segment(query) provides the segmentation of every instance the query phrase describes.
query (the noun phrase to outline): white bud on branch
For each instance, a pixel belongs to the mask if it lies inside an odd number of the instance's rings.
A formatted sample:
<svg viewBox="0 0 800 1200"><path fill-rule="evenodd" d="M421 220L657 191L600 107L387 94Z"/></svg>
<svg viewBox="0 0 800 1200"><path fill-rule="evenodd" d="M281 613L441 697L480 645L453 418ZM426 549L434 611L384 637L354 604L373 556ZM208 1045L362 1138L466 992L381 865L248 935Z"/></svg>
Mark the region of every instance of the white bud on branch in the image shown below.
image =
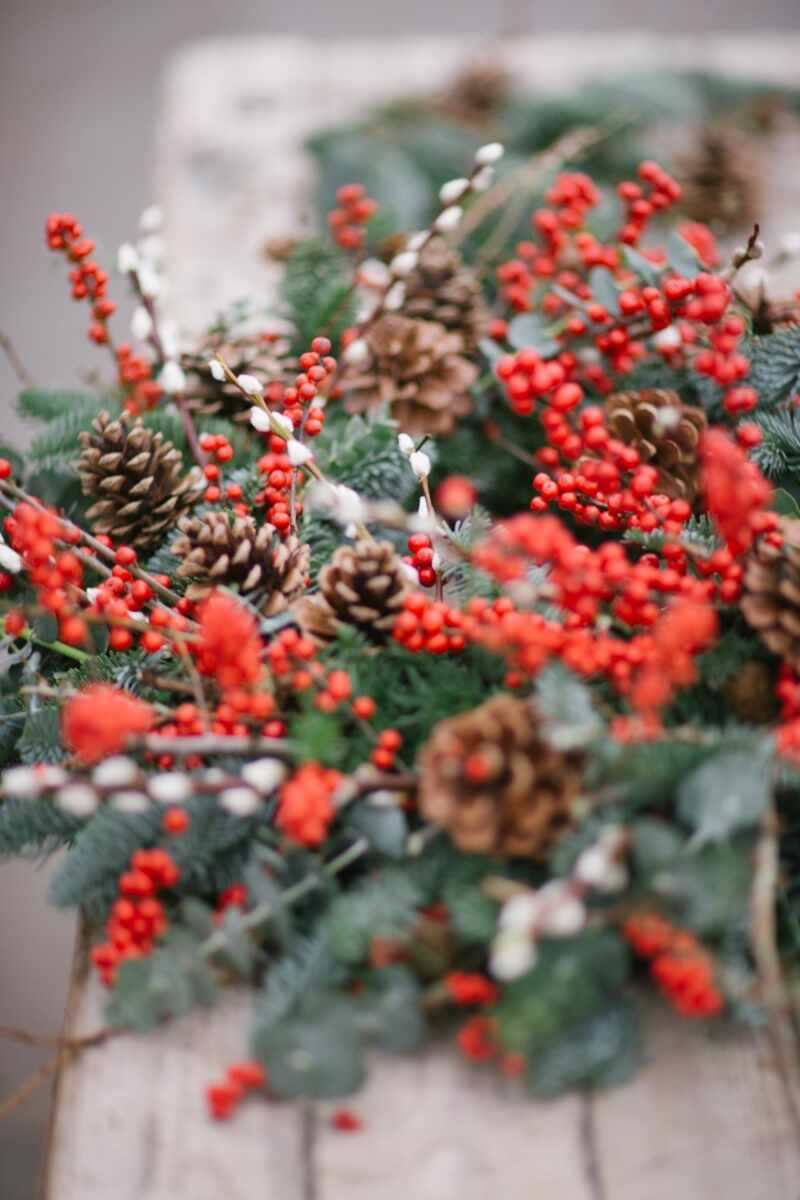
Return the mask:
<svg viewBox="0 0 800 1200"><path fill-rule="evenodd" d="M421 481L425 480L429 477L431 470L431 461L428 455L421 451L414 451L409 457L409 463L416 478Z"/></svg>
<svg viewBox="0 0 800 1200"><path fill-rule="evenodd" d="M265 795L272 793L280 786L286 777L288 772L286 765L282 762L276 759L265 757L246 764L242 768L242 777L246 784Z"/></svg>
<svg viewBox="0 0 800 1200"><path fill-rule="evenodd" d="M479 166L493 165L503 157L504 153L504 147L500 142L486 143L478 149L475 154L475 163Z"/></svg>
<svg viewBox="0 0 800 1200"><path fill-rule="evenodd" d="M398 436L398 445L401 453L408 458L415 450L415 444L412 438L407 433L400 433Z"/></svg>
<svg viewBox="0 0 800 1200"><path fill-rule="evenodd" d="M287 440L293 436L293 431L294 427L290 418L284 414L275 413L271 414L272 428L277 427L279 434Z"/></svg>
<svg viewBox="0 0 800 1200"><path fill-rule="evenodd" d="M134 246L129 243L124 243L119 246L117 253L117 269L122 274L128 274L137 270L139 266L139 256Z"/></svg>
<svg viewBox="0 0 800 1200"><path fill-rule="evenodd" d="M142 232L150 234L159 231L163 224L163 211L160 206L155 203L145 208L140 217L139 225Z"/></svg>
<svg viewBox="0 0 800 1200"><path fill-rule="evenodd" d="M270 414L261 408L255 406L250 409L249 416L250 424L259 432L265 433L269 431L271 427Z"/></svg>
<svg viewBox="0 0 800 1200"><path fill-rule="evenodd" d="M342 355L345 362L354 366L360 366L365 364L369 360L370 354L368 345L365 339L361 338L356 338L347 346Z"/></svg>
<svg viewBox="0 0 800 1200"><path fill-rule="evenodd" d="M433 227L440 232L450 232L457 228L463 215L463 209L457 205L453 205L443 210L433 223Z"/></svg>
<svg viewBox="0 0 800 1200"><path fill-rule="evenodd" d="M469 181L465 178L455 178L444 183L440 189L439 196L441 203L445 206L449 206L460 200L469 186Z"/></svg>
<svg viewBox="0 0 800 1200"><path fill-rule="evenodd" d="M296 467L304 466L313 459L313 452L309 447L295 438L290 438L287 443L286 452L291 464Z"/></svg>
<svg viewBox="0 0 800 1200"><path fill-rule="evenodd" d="M261 805L261 798L256 791L248 787L235 787L224 790L219 797L219 804L230 814L239 817L246 817L254 814Z"/></svg>
<svg viewBox="0 0 800 1200"><path fill-rule="evenodd" d="M409 276L417 266L418 256L415 251L405 250L398 254L391 260L390 269L393 276L400 278Z"/></svg>
<svg viewBox="0 0 800 1200"><path fill-rule="evenodd" d="M12 574L16 574L21 571L23 564L22 559L18 553L0 539L0 567L6 572Z"/></svg>
<svg viewBox="0 0 800 1200"><path fill-rule="evenodd" d="M213 378L218 382L225 382L226 378L226 374L222 364L218 359L211 359L208 363L209 370Z"/></svg>
<svg viewBox="0 0 800 1200"><path fill-rule="evenodd" d="M391 311L395 311L401 308L405 300L406 294L406 289L404 284L400 280L391 286L384 297L384 308Z"/></svg>
<svg viewBox="0 0 800 1200"><path fill-rule="evenodd" d="M180 394L186 389L186 378L183 370L177 362L169 359L164 365L158 377L158 382L166 393L170 395Z"/></svg>
<svg viewBox="0 0 800 1200"><path fill-rule="evenodd" d="M237 384L242 391L249 395L262 395L264 390L263 386L257 378L248 374L242 374L236 377Z"/></svg>
<svg viewBox="0 0 800 1200"><path fill-rule="evenodd" d="M136 339L143 340L147 339L153 331L153 321L151 316L147 309L142 306L138 306L134 311L131 321L131 332Z"/></svg>

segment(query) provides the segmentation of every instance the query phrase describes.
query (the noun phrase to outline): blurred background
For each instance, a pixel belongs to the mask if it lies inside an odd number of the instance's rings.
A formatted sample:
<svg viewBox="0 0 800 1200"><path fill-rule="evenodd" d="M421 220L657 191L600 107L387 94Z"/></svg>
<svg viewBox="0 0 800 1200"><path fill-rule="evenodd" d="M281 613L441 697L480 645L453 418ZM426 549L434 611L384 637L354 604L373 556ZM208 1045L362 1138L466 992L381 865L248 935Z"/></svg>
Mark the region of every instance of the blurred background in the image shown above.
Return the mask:
<svg viewBox="0 0 800 1200"><path fill-rule="evenodd" d="M68 302L62 264L46 253L42 234L45 215L52 209L75 211L98 244L98 258L111 264L118 244L130 237L144 206L155 198L154 166L163 77L173 53L200 38L296 33L314 35L319 56L325 56L325 39L405 33L480 34L489 45L500 37L561 31L644 29L663 33L799 29L799 0L762 0L758 6L741 0L651 2L574 0L566 7L518 0L490 5L484 0L406 0L401 4L344 0L296 0L290 5L271 0L163 0L158 4L142 0L0 0L0 148L4 170L0 238L4 285L0 291L0 332L10 336L36 383L73 387L94 358L84 336L84 316ZM55 1033L61 1021L74 933L71 920L46 906L47 866L0 864L0 1024L19 1025L45 1033ZM34 1200L44 1143L50 1089L44 1088L0 1125L0 1200ZM43 1059L38 1053L0 1040L0 1101ZM17 381L5 358L0 355L0 400L3 437L25 438L11 407ZM309 58L306 76L297 80L298 104L304 87L314 89L314 57Z"/></svg>

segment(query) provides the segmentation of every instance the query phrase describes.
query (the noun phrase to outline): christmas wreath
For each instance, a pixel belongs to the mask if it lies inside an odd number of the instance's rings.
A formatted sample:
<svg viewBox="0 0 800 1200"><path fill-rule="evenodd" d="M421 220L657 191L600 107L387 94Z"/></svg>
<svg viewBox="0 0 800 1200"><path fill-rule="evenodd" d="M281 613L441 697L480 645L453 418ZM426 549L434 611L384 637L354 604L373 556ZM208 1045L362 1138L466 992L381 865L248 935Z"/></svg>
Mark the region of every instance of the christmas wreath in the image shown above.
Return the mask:
<svg viewBox="0 0 800 1200"><path fill-rule="evenodd" d="M139 244L120 247L117 266L136 297L131 343L116 340L108 275L75 216L49 216L46 243L64 262L73 297L88 306L88 336L112 362L113 382L90 393L23 388L18 409L44 426L23 456L4 446L0 474L3 640L0 646L1 853L40 853L67 847L51 885L54 904L83 911L111 1027L144 1030L214 1001L224 983L239 979L256 989L252 1029L242 1031L243 1059L207 1092L212 1115L226 1118L253 1088L283 1097L349 1095L362 1082L367 1047L410 1052L438 1029L471 1060L522 1078L537 1095L622 1080L638 1063L640 995L648 979L682 1019L752 1019L779 943L790 972L797 954L796 800L800 797L800 334L796 301L740 288L741 268L766 253L755 228L722 254L714 231L758 217L757 184L717 113L703 134L704 161L669 172L648 158L629 170L630 141L589 95L560 106L507 95L502 74L482 64L421 110L409 101L315 140L328 232L267 248L285 262L279 314L236 309L188 345L163 311L158 211L145 212ZM722 85L684 78L666 89L674 106L691 94L731 101ZM775 95L751 88L745 102L762 123ZM365 166L368 186L347 181L354 160ZM500 124L510 152L490 135Z"/></svg>

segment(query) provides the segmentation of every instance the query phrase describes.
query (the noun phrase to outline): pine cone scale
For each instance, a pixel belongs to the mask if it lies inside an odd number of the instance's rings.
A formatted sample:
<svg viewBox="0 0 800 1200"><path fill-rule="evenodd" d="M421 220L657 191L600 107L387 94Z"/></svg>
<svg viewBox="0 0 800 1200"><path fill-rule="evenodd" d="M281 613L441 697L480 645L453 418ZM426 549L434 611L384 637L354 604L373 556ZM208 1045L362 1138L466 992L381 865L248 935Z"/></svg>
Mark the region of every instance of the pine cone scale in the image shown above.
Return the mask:
<svg viewBox="0 0 800 1200"><path fill-rule="evenodd" d="M572 824L580 783L579 756L559 753L548 745L534 707L508 694L498 694L475 709L440 722L421 751L418 764L420 773L419 806L425 819L444 828L461 851L541 858L547 854L559 836Z"/></svg>

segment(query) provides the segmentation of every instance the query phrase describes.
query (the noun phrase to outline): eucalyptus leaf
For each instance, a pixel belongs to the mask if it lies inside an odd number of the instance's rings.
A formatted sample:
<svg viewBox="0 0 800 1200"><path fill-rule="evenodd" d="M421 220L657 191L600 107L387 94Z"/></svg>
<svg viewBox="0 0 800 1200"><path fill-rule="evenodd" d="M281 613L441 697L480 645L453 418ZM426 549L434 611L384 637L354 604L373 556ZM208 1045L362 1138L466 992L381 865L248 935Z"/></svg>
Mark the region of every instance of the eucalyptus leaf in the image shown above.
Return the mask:
<svg viewBox="0 0 800 1200"><path fill-rule="evenodd" d="M533 313L522 313L514 317L508 325L508 341L514 349L533 349L545 359L558 353L560 348L557 342L549 333L541 317Z"/></svg>

